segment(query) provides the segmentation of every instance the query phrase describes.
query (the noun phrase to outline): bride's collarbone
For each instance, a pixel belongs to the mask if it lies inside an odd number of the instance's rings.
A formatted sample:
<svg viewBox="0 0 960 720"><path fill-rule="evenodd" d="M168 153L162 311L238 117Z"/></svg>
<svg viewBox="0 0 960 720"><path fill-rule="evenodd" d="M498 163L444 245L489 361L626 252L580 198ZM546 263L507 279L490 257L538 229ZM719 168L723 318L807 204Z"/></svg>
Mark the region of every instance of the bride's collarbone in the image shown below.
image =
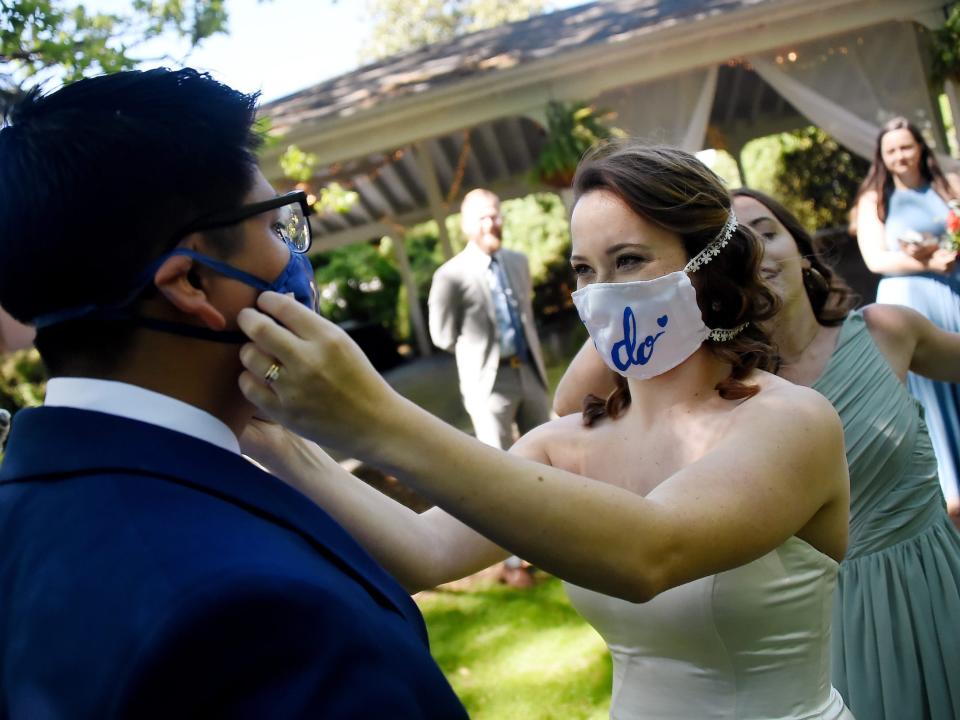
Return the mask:
<svg viewBox="0 0 960 720"><path fill-rule="evenodd" d="M721 417L692 414L687 416L663 418L659 421L638 423L628 416L605 422L602 427L588 429L579 450L581 471L587 475L634 491L644 495L679 471L696 462L723 442L730 425Z"/></svg>

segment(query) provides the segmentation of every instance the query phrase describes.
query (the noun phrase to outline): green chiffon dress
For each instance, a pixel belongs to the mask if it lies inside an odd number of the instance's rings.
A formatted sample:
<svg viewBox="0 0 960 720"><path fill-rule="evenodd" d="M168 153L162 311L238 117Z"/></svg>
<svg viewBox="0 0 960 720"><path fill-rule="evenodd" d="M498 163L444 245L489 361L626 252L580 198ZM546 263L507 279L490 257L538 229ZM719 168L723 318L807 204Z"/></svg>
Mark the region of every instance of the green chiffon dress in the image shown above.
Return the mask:
<svg viewBox="0 0 960 720"><path fill-rule="evenodd" d="M937 465L919 404L907 391L876 347L860 313L851 313L841 330L837 346L821 378L812 386L832 402L843 423L851 486L851 520L848 552L840 568L834 603L832 631L832 680L856 717L861 720L957 720L960 716L960 536L947 516L937 474Z"/></svg>

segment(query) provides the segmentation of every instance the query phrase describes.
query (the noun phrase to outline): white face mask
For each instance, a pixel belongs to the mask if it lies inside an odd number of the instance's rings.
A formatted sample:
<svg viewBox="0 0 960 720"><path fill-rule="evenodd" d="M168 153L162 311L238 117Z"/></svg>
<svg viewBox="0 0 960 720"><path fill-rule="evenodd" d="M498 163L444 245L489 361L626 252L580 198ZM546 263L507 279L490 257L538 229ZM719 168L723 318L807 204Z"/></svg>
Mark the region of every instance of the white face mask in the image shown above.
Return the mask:
<svg viewBox="0 0 960 720"><path fill-rule="evenodd" d="M743 330L748 323L729 329L710 330L703 322L695 291L688 276L713 259L728 242L737 227L737 220L732 208L726 223L717 238L687 263L684 269L655 279L615 283L594 283L574 292L572 298L581 318L605 363L614 371L624 376L639 379L649 379L674 368L693 354L707 338L719 341L729 340Z"/></svg>

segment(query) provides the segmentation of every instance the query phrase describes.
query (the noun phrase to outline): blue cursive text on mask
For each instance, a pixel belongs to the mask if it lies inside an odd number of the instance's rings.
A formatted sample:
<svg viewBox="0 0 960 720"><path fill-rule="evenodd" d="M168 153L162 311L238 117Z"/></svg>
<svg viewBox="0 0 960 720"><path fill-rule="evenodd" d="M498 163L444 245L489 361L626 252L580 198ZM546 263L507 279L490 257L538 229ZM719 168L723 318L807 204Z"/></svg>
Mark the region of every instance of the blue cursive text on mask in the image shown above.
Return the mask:
<svg viewBox="0 0 960 720"><path fill-rule="evenodd" d="M659 337L663 335L665 331L661 331L654 335L648 335L638 346L637 341L637 333L636 320L632 310L629 306L624 308L623 317L623 339L614 344L611 350L611 358L614 364L619 370L624 371L632 365L645 365L652 355L655 343ZM666 327L668 320L668 316L664 315L657 319L657 324L662 328ZM625 352L626 360L621 359Z"/></svg>

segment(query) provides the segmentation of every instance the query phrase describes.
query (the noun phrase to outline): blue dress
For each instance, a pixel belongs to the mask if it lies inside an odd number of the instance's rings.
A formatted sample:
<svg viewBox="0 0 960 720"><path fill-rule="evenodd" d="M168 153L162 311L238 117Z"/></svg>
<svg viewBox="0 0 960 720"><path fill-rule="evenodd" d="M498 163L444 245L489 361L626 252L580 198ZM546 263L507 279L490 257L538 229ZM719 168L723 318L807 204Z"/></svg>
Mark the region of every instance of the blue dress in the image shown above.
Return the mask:
<svg viewBox="0 0 960 720"><path fill-rule="evenodd" d="M926 422L937 460L939 477L944 496L949 500L960 498L960 388L954 384L938 382L909 373L907 380L908 389L923 405ZM877 291L877 302L908 306L921 313L939 327L954 333L960 332L960 269L955 269L949 276L926 273L882 278ZM918 189L897 189L891 194L885 227L887 249L900 251L898 240L907 230L938 235L944 234L948 206L931 186Z"/></svg>

